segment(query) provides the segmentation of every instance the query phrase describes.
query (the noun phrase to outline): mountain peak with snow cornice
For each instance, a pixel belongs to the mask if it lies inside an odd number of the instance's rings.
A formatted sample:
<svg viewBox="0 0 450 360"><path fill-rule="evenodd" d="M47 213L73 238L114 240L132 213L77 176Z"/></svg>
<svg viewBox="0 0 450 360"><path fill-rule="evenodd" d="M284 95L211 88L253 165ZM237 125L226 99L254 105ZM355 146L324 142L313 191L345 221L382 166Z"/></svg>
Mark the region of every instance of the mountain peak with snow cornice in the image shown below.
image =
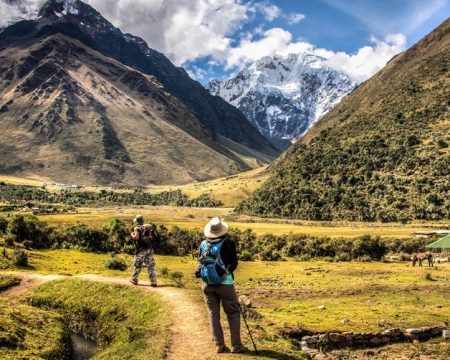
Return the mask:
<svg viewBox="0 0 450 360"><path fill-rule="evenodd" d="M352 91L356 84L349 79L346 75L327 66L325 58L312 54L303 53L299 54L277 55L264 57L257 61L247 68L240 71L230 79L221 81L216 79L205 85L211 94L220 96L240 109L262 134L279 144L279 146L285 147L299 138L320 118L330 110L347 94Z"/></svg>

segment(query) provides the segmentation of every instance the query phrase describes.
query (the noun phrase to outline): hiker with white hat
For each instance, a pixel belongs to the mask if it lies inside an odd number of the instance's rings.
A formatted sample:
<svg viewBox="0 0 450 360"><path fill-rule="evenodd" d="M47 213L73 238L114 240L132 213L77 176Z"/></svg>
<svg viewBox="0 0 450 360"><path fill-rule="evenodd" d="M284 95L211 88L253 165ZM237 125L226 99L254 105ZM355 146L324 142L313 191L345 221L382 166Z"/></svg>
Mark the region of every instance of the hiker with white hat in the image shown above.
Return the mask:
<svg viewBox="0 0 450 360"><path fill-rule="evenodd" d="M240 334L240 312L238 299L234 285L234 279L233 272L237 269L238 262L235 242L227 237L228 231L228 224L215 216L205 227L204 232L206 239L201 243L199 251L199 264L196 272L196 276L202 279L202 289L207 307L210 321L211 330L217 349L218 354L231 351L225 346L224 335L220 320L220 305L222 304L224 310L227 316L231 335L232 353L241 353L249 350L242 344Z"/></svg>

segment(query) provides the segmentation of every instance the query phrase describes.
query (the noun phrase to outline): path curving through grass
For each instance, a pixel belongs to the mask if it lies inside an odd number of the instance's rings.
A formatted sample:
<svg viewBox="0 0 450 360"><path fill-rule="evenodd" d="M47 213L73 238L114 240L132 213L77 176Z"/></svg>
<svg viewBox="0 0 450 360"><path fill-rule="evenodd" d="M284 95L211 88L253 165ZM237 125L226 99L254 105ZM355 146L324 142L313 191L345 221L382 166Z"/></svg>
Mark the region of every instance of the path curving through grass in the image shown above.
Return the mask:
<svg viewBox="0 0 450 360"><path fill-rule="evenodd" d="M240 356L228 354L216 354L209 330L209 325L205 308L202 304L195 300L190 292L179 288L164 285L156 288L150 287L150 283L142 282L137 286L144 291L158 294L163 301L170 307L171 319L171 339L169 348L166 354L168 360L181 360L198 359L213 360L226 358L239 359L251 359L255 357L251 353ZM70 278L84 279L90 281L95 281L113 284L118 284L132 287L131 283L126 279L117 277L111 277L88 274L72 276L60 275L46 275L31 273L21 273L15 273L13 274L22 280L19 285L1 294L2 297L20 297L24 295L32 289L46 282L59 279ZM263 356L258 359L271 358L284 358L282 357Z"/></svg>

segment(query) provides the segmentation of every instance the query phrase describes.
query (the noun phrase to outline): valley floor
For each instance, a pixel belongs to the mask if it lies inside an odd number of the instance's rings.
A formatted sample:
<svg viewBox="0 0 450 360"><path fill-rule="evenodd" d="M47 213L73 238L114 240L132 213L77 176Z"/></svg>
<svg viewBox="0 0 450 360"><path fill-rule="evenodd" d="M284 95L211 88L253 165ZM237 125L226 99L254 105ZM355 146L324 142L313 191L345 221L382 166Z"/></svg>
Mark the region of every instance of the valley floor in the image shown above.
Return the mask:
<svg viewBox="0 0 450 360"><path fill-rule="evenodd" d="M282 262L241 262L236 277L239 294L248 296L252 303L250 324L260 348L265 351L263 359L289 359L304 358L297 345L278 335L280 330L301 328L316 332L333 331L381 331L395 327L406 328L436 325L441 325L450 319L450 309L447 305L450 291L450 264L438 264L433 268L413 268L409 263L353 262L332 263L319 261L299 262L290 260ZM208 326L198 280L193 277L195 262L191 257L156 256L157 269L167 268L171 271L181 271L184 275L185 287L181 289L173 288L167 279L159 279L164 286L155 290L173 313L173 337L180 342L172 354L182 354L186 350L183 356L171 358L189 359L194 358L190 345L205 340L205 351L210 352ZM86 280L98 280L113 283L127 284L130 269L124 272L105 269L104 264L110 255L86 253L73 250L47 250L43 251L30 251L30 266L25 269L17 269L12 273L17 276L53 280L57 277L74 277ZM450 342L436 339L424 343L396 344L370 350L374 359L447 359L450 354ZM338 351L342 359L367 358L364 354L368 349ZM132 256L119 255L130 265ZM205 359L218 358L211 352ZM243 327L243 332L246 343L250 344ZM143 270L140 280L146 281ZM153 291L146 286L138 288Z"/></svg>
<svg viewBox="0 0 450 360"><path fill-rule="evenodd" d="M327 222L293 220L275 219L268 219L255 217L235 215L232 208L205 208L158 206L125 206L121 207L80 208L76 214L43 215L38 217L54 225L69 223L81 223L93 226L102 226L113 218L120 218L131 222L136 214L143 214L147 222L162 224L166 226L176 225L185 228L193 229L195 228L202 229L211 217L218 216L222 217L233 227L243 230L250 228L257 234L271 233L275 235L287 234L291 232L295 234L305 234L313 236L344 237L350 238L365 235L405 238L410 236L412 232L436 229L449 226L443 222L417 222L409 224L387 223Z"/></svg>

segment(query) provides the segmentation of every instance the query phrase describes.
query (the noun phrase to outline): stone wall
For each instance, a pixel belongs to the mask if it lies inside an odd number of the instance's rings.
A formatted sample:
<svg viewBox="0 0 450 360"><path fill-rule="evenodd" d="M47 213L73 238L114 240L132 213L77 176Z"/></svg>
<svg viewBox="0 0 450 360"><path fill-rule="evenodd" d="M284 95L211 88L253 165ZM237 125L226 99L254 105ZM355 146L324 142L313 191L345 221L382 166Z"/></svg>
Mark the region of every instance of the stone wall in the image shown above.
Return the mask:
<svg viewBox="0 0 450 360"><path fill-rule="evenodd" d="M429 327L414 328L403 330L396 328L380 332L332 332L320 334L314 334L304 330L294 329L283 329L280 333L281 336L296 340L300 340L299 344L303 352L313 359L320 359L324 356L320 353L320 349L325 351L342 348L359 348L376 347L398 342L410 342L414 340L425 340L440 336L445 328L445 326L435 326Z"/></svg>

